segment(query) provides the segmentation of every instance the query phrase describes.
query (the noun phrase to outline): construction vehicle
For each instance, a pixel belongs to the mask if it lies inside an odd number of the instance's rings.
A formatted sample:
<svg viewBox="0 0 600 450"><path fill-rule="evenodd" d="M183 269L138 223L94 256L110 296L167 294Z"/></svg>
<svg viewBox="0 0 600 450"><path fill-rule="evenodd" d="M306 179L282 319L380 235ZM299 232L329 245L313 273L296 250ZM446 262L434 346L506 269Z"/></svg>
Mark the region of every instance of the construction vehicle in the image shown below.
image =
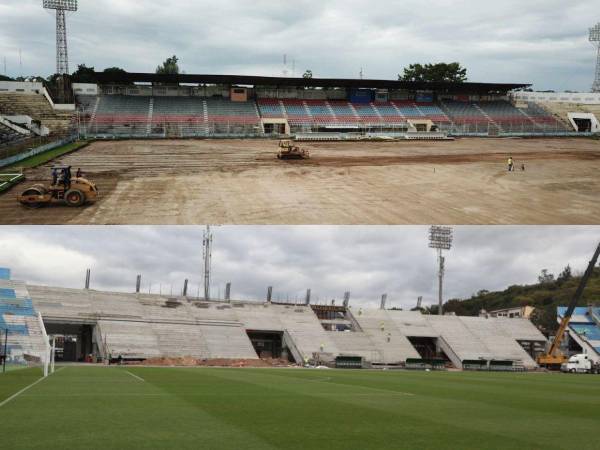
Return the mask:
<svg viewBox="0 0 600 450"><path fill-rule="evenodd" d="M309 159L310 155L309 151L294 145L292 141L288 140L279 140L279 150L277 154L277 158L282 160L301 159Z"/></svg>
<svg viewBox="0 0 600 450"><path fill-rule="evenodd" d="M599 244L584 274L581 279L576 291L566 311L563 316L558 330L550 346L549 350L545 354L538 356L537 363L542 367L550 369L559 370L564 364L568 363L569 358L560 351L560 347L574 311L591 276L600 255L600 244Z"/></svg>
<svg viewBox="0 0 600 450"><path fill-rule="evenodd" d="M71 166L52 166L53 181L49 187L42 184L36 184L25 189L17 198L20 203L29 208L38 208L42 206L54 204L63 204L73 207L79 207L87 203L92 203L96 201L98 196L98 191L96 185L82 176L78 177L71 177Z"/></svg>

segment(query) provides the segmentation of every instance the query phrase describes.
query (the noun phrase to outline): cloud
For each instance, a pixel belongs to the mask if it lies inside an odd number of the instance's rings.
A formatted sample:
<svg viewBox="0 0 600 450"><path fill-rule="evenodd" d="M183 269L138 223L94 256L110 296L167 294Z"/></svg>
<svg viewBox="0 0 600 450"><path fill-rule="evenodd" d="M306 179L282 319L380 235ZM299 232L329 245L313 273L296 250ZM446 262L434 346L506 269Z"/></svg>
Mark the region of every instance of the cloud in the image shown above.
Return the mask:
<svg viewBox="0 0 600 450"><path fill-rule="evenodd" d="M587 40L587 30L598 18L595 3L585 0L568 2L549 0L518 1L506 0L495 2L492 9L488 3L472 0L457 2L446 0L431 0L425 9L417 0L368 2L364 0L303 0L284 2L228 0L217 2L184 0L135 2L131 0L79 1L79 11L68 16L71 69L81 62L100 69L117 65L131 71L153 71L168 55L177 54L186 73L228 73L270 75L281 75L283 54L296 61L297 74L310 67L317 77L357 77L361 67L368 78L394 78L406 65L415 62L461 61L468 68L471 80L494 82L533 82L538 89L568 89L589 90L593 77L594 53ZM10 75L19 75L19 47L23 52L23 73L28 74L50 74L54 67L54 22L50 11L43 11L40 0L3 0L0 10L0 55L7 58Z"/></svg>
<svg viewBox="0 0 600 450"><path fill-rule="evenodd" d="M313 301L322 303L342 299L345 291L351 291L352 304L373 307L378 305L381 294L388 293L388 305L406 308L414 307L418 296L423 296L425 305L435 303L437 296L436 253L427 246L427 226L225 226L215 228L212 258L212 296L223 297L226 282L232 282L232 296L237 299L260 300L265 299L268 286L273 286L275 300L303 300L307 288L311 288ZM203 226L135 227L103 226L67 227L4 226L0 235L0 266L11 267L14 278L34 284L79 288L83 286L86 268L92 268L92 289L133 292L137 273L142 275L142 289L146 291L179 294L186 278L191 281L190 294L202 292L203 267L202 248ZM542 268L557 274L569 263L575 271L583 271L600 237L600 227L490 226L476 227L455 227L454 247L446 256L445 298L465 298L482 289L497 290L516 284L535 283Z"/></svg>

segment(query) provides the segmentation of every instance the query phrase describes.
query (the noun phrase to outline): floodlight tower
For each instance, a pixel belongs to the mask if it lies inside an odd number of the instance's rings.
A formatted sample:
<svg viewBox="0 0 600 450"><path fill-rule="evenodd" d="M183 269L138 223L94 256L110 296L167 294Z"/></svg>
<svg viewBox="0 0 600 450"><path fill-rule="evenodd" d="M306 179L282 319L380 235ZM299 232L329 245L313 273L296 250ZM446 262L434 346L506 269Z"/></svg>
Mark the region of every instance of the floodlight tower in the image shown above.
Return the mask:
<svg viewBox="0 0 600 450"><path fill-rule="evenodd" d="M597 58L594 83L592 87L592 92L600 92L600 22L590 29L589 40L597 49Z"/></svg>
<svg viewBox="0 0 600 450"><path fill-rule="evenodd" d="M441 226L432 226L429 231L429 247L437 250L439 266L438 275L438 279L439 283L438 290L439 303L438 312L439 316L443 314L443 280L445 268L445 258L442 253L443 249L448 251L451 249L453 238L453 231L451 227Z"/></svg>
<svg viewBox="0 0 600 450"><path fill-rule="evenodd" d="M70 11L74 12L78 10L77 0L43 0L43 6L45 9L56 10L56 73L60 75L68 74L69 72L66 21L65 12Z"/></svg>
<svg viewBox="0 0 600 450"><path fill-rule="evenodd" d="M204 297L205 301L210 301L210 291L211 269L212 240L212 233L208 224L204 233L203 240L203 246L204 268Z"/></svg>

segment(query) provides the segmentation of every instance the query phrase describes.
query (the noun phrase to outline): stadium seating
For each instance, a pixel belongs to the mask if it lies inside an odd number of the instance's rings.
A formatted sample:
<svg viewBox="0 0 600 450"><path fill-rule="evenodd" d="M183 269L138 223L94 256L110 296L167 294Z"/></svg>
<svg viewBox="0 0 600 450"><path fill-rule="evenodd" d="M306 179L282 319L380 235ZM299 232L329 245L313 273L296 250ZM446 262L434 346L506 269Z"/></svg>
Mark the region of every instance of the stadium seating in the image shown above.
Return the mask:
<svg viewBox="0 0 600 450"><path fill-rule="evenodd" d="M30 135L25 135L18 132L6 125L0 122L0 149L19 144L25 142L30 139ZM0 154L0 158L3 156Z"/></svg>
<svg viewBox="0 0 600 450"><path fill-rule="evenodd" d="M7 349L7 360L12 363L21 364L34 357L41 361L46 355L47 345L44 338L44 333L41 328L37 313L30 298L25 283L0 278L0 341L4 345L5 334L8 330Z"/></svg>
<svg viewBox="0 0 600 450"><path fill-rule="evenodd" d="M446 100L438 102L416 102L412 100L393 100L388 102L362 103L353 103L343 100L288 99L261 98L256 101L233 102L221 97L146 97L107 95L98 97L80 96L78 100L88 131L98 134L189 137L219 135L255 135L261 133L259 125L261 118L287 120L293 132L300 132L318 128L393 128L408 121L431 121L440 130L459 135L566 133L570 126L542 107L532 103L526 108L518 108L504 100L473 102Z"/></svg>
<svg viewBox="0 0 600 450"><path fill-rule="evenodd" d="M590 351L595 351L600 360L600 308L596 307L576 307L569 322L569 327L572 332L571 336L575 337L579 344L585 347ZM566 307L557 307L557 317L559 321L564 315L567 309Z"/></svg>
<svg viewBox="0 0 600 450"><path fill-rule="evenodd" d="M75 116L73 112L67 111L55 111L44 95L34 94L9 93L3 92L0 95L0 116L23 115L28 116L35 120L39 121L50 130L52 136L61 137L71 133L75 124Z"/></svg>
<svg viewBox="0 0 600 450"><path fill-rule="evenodd" d="M177 97L146 97L106 95L98 97L97 107L93 98L82 96L78 98L79 104L91 113L85 116L89 121L88 130L93 133L100 134L143 136L154 135L181 137L188 137L243 133L247 129L258 126L260 118L255 102L232 102L223 98Z"/></svg>
<svg viewBox="0 0 600 450"><path fill-rule="evenodd" d="M419 354L411 344L402 330L397 325L391 316L390 311L378 310L368 310L364 309L360 314L354 312L353 317L359 325L364 333L369 337L381 354L382 359L378 362L386 364L397 364L404 361L409 358L420 358Z"/></svg>
<svg viewBox="0 0 600 450"><path fill-rule="evenodd" d="M399 111L401 115L407 118L424 118L424 114L419 110L413 102L407 101L391 101L392 105L396 107Z"/></svg>
<svg viewBox="0 0 600 450"><path fill-rule="evenodd" d="M527 103L527 108L519 109L523 114L528 117L533 124L533 131L542 132L559 132L574 131L567 124L559 120L549 111L542 106L532 102Z"/></svg>
<svg viewBox="0 0 600 450"><path fill-rule="evenodd" d="M517 343L517 339L544 342L544 337L525 319L494 319L427 316L411 312L375 310L347 310L344 323L356 324L351 331L327 331L310 306L271 304L259 302L209 302L144 294L123 294L83 290L28 286L33 306L46 320L67 322L84 320L98 323L96 338L100 351L106 356L136 359L160 356L191 356L197 358L258 358L245 330L281 333L282 337L296 360L312 359L315 354L335 356L360 356L372 364L403 364L407 359L420 357L407 336L439 338L458 367L466 360L511 360L528 367L534 367L535 363Z"/></svg>
<svg viewBox="0 0 600 450"><path fill-rule="evenodd" d="M263 99L258 99L257 103L261 117L266 118L273 118L284 119L284 110L281 105L277 99L270 99L267 98Z"/></svg>
<svg viewBox="0 0 600 450"><path fill-rule="evenodd" d="M249 133L253 128L258 126L260 118L255 102L232 102L226 99L220 98L210 98L206 100L207 114L207 122L211 134L244 134L246 129Z"/></svg>

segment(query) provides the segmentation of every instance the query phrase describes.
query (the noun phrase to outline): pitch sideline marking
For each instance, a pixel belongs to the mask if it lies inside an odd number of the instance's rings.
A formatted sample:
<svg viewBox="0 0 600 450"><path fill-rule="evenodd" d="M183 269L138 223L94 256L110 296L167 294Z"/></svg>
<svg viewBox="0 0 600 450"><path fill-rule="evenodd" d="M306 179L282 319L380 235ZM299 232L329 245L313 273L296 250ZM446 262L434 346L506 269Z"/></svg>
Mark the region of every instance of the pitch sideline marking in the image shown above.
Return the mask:
<svg viewBox="0 0 600 450"><path fill-rule="evenodd" d="M2 407L23 393L36 385L48 377L42 377L32 383L11 396L0 403L0 408ZM62 367L53 372L55 373L65 368L66 367Z"/></svg>
<svg viewBox="0 0 600 450"><path fill-rule="evenodd" d="M125 372L127 373L133 377L143 382L145 382L145 381L142 377L138 376L127 370Z"/></svg>

